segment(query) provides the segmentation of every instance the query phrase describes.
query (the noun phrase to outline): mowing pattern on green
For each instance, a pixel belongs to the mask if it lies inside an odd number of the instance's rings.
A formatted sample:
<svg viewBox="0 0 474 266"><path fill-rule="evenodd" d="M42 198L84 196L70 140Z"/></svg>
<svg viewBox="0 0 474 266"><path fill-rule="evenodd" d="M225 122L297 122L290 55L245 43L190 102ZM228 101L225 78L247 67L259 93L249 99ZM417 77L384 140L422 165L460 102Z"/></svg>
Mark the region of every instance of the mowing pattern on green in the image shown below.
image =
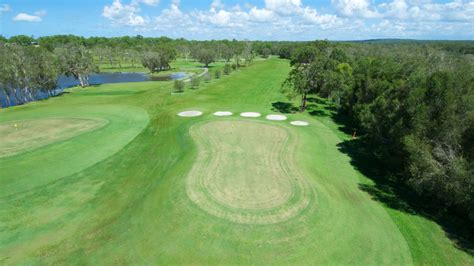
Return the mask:
<svg viewBox="0 0 474 266"><path fill-rule="evenodd" d="M294 137L290 139L288 131L279 127L256 122L236 121L219 121L195 125L191 130L191 134L198 144L199 155L187 180L187 195L200 207L211 214L237 223L250 224L271 224L285 221L301 213L312 202L311 206L315 207L311 186L307 185L307 180L298 170L293 161L294 149Z"/></svg>

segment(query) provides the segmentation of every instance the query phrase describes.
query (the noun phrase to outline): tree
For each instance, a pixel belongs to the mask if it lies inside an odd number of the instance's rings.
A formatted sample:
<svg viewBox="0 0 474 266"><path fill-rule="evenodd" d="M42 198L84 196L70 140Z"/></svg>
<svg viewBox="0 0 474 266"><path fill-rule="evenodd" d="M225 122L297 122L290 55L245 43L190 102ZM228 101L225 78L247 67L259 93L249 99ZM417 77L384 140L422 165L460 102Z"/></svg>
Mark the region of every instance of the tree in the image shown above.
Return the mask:
<svg viewBox="0 0 474 266"><path fill-rule="evenodd" d="M92 53L83 46L73 44L67 46L55 49L55 53L58 57L59 61L62 71L65 75L72 76L79 80L81 87L85 87L89 86L89 75L94 72L98 71L98 68L95 64L93 58Z"/></svg>
<svg viewBox="0 0 474 266"><path fill-rule="evenodd" d="M197 89L198 88L200 83L200 79L194 75L193 75L190 80L191 87L194 89Z"/></svg>
<svg viewBox="0 0 474 266"><path fill-rule="evenodd" d="M265 49L264 47L261 53L261 56L264 58L269 58L271 54L271 50L269 48L265 47Z"/></svg>
<svg viewBox="0 0 474 266"><path fill-rule="evenodd" d="M149 52L144 52L142 55L141 61L143 66L149 69L150 72L153 73L161 70L162 63L161 60L161 56L160 54L156 52L148 51Z"/></svg>
<svg viewBox="0 0 474 266"><path fill-rule="evenodd" d="M175 80L174 83L174 88L175 92L180 93L184 91L184 87L185 85L183 81L181 80Z"/></svg>
<svg viewBox="0 0 474 266"><path fill-rule="evenodd" d="M142 58L142 65L150 70L151 73L171 69L170 65L171 61L175 60L176 54L175 50L165 47L161 47L152 51L148 51L143 53Z"/></svg>
<svg viewBox="0 0 474 266"><path fill-rule="evenodd" d="M197 55L197 58L200 63L202 63L207 67L216 60L216 52L213 50L209 48L203 48L201 49L200 49Z"/></svg>
<svg viewBox="0 0 474 266"><path fill-rule="evenodd" d="M232 70L231 65L227 64L225 64L223 71L224 75L228 75L230 74Z"/></svg>
<svg viewBox="0 0 474 266"><path fill-rule="evenodd" d="M9 43L12 43L23 46L27 46L31 45L35 43L35 39L32 37L24 35L17 35L9 38Z"/></svg>
<svg viewBox="0 0 474 266"><path fill-rule="evenodd" d="M249 41L245 41L245 45L244 49L242 53L242 56L245 60L246 64L248 64L252 63L254 57L252 47L252 43Z"/></svg>
<svg viewBox="0 0 474 266"><path fill-rule="evenodd" d="M207 73L204 75L204 79L206 83L209 83L211 80L211 75L210 77L209 73Z"/></svg>
<svg viewBox="0 0 474 266"><path fill-rule="evenodd" d="M224 44L222 48L222 56L225 60L226 62L230 62L230 61L233 57L235 53L231 46L227 44Z"/></svg>
<svg viewBox="0 0 474 266"><path fill-rule="evenodd" d="M216 79L220 79L221 75L221 71L220 70L216 70L215 73L215 77Z"/></svg>
<svg viewBox="0 0 474 266"><path fill-rule="evenodd" d="M12 96L16 105L35 100L38 91L44 91L49 93L56 88L56 83L59 73L56 60L53 55L44 49L31 46L22 46L14 44L0 48L0 60L5 63L0 64L0 87L5 97L6 106L12 105Z"/></svg>
<svg viewBox="0 0 474 266"><path fill-rule="evenodd" d="M283 88L289 98L291 99L299 95L300 99L300 112L302 112L306 109L307 97L311 90L312 86L311 74L310 75L311 70L309 66L302 66L299 68L295 68L290 71L289 75L283 84Z"/></svg>

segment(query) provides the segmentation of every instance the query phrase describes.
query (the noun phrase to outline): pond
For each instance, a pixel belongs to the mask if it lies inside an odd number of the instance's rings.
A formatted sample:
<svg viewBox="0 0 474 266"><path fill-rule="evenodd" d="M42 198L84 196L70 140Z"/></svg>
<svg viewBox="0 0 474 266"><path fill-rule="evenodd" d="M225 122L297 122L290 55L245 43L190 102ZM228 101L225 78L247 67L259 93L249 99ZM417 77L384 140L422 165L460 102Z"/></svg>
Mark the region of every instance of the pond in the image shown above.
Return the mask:
<svg viewBox="0 0 474 266"><path fill-rule="evenodd" d="M138 82L151 81L167 81L181 79L186 78L190 76L190 74L183 72L178 72L172 73L168 75L162 76L150 76L146 73L134 72L118 72L116 73L97 73L89 75L89 83L92 85L115 83ZM73 77L61 76L58 80L58 88L63 89L79 85L79 81Z"/></svg>
<svg viewBox="0 0 474 266"><path fill-rule="evenodd" d="M191 76L189 73L183 72L175 72L168 75L160 76L151 76L145 73L135 72L119 72L115 73L94 73L89 76L89 81L90 85L96 85L114 83L140 82L151 81L167 81L187 78ZM73 77L68 77L63 75L58 78L57 84L58 88L50 94L54 95L58 95L62 93L64 89L76 86L79 86L79 81ZM36 93L35 100L45 99L51 96L48 93L40 91ZM6 103L5 94L0 90L0 103L1 107L6 107ZM15 102L15 97L11 96L11 106L17 105Z"/></svg>

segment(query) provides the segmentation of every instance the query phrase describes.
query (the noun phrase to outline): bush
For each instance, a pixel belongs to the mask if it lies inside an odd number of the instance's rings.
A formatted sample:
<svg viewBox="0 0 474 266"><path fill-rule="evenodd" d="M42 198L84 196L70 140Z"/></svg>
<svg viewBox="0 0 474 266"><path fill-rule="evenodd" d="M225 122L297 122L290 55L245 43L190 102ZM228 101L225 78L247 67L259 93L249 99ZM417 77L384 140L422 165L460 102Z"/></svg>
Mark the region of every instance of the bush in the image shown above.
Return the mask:
<svg viewBox="0 0 474 266"><path fill-rule="evenodd" d="M175 92L180 93L184 91L184 87L185 85L183 81L181 80L175 80L174 84L174 88Z"/></svg>
<svg viewBox="0 0 474 266"><path fill-rule="evenodd" d="M208 83L211 81L211 75L210 77L209 73L206 73L204 77L205 82Z"/></svg>
<svg viewBox="0 0 474 266"><path fill-rule="evenodd" d="M216 70L215 73L215 77L216 79L220 79L221 75L221 71L220 70Z"/></svg>
<svg viewBox="0 0 474 266"><path fill-rule="evenodd" d="M234 70L234 72L237 68L237 66L234 62L231 66L232 70Z"/></svg>
<svg viewBox="0 0 474 266"><path fill-rule="evenodd" d="M198 77L194 76L192 76L190 81L191 85L191 86L193 89L197 89L199 87L200 81Z"/></svg>
<svg viewBox="0 0 474 266"><path fill-rule="evenodd" d="M226 64L223 71L224 73L224 75L228 75L231 73L231 69L232 70L230 65L228 64Z"/></svg>

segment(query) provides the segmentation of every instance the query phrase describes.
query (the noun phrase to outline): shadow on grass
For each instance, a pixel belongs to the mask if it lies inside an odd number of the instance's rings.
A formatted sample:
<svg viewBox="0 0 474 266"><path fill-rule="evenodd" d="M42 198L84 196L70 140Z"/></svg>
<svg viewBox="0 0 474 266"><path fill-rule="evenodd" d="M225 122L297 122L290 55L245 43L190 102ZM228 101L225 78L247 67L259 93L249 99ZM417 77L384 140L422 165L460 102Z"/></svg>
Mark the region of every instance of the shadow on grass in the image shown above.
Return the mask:
<svg viewBox="0 0 474 266"><path fill-rule="evenodd" d="M455 244L457 248L466 252L471 255L474 255L474 225L470 224L467 219L459 216L452 210L442 207L443 205L431 198L423 197L417 194L404 183L402 176L398 176L388 170L387 164L383 163L384 159L376 157L370 145L361 139L347 140L338 144L338 149L343 153L348 155L351 159L351 164L366 177L373 181L373 184L359 184L359 188L370 195L375 200L385 205L386 207L410 214L422 216L435 222L441 226L447 235ZM339 129L347 134L352 134L356 127L349 117L339 112L327 103L323 101L317 112L309 113L312 115L323 117L329 114L332 120L339 125ZM327 113L320 110L325 108Z"/></svg>
<svg viewBox="0 0 474 266"><path fill-rule="evenodd" d="M299 109L289 102L283 102L279 101L277 102L273 102L272 105L272 110L276 112L284 113L288 114L289 113L294 113L298 111Z"/></svg>

